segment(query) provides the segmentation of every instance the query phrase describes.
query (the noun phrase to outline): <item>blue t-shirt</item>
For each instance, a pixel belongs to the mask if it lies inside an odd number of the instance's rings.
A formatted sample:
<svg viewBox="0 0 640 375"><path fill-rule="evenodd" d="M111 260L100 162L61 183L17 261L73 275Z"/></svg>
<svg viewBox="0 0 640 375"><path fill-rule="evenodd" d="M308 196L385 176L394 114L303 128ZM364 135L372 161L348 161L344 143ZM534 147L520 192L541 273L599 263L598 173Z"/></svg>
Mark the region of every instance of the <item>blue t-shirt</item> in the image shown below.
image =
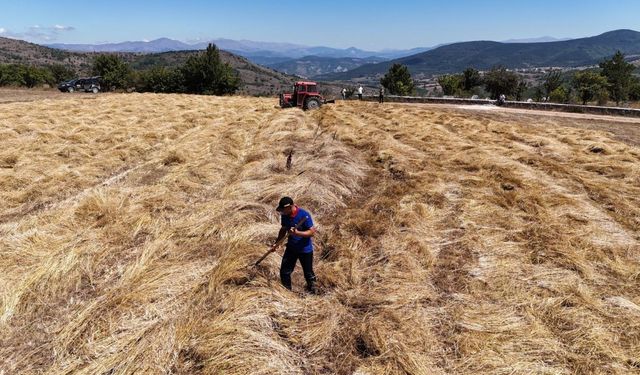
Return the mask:
<svg viewBox="0 0 640 375"><path fill-rule="evenodd" d="M306 231L312 228L314 225L310 214L305 210L298 207L295 217L292 217L288 215L281 215L281 225L288 229L295 226L306 217L308 218L304 222L298 229L300 231ZM286 248L294 251L298 253L309 253L313 251L312 239L309 237L302 237L289 235Z"/></svg>

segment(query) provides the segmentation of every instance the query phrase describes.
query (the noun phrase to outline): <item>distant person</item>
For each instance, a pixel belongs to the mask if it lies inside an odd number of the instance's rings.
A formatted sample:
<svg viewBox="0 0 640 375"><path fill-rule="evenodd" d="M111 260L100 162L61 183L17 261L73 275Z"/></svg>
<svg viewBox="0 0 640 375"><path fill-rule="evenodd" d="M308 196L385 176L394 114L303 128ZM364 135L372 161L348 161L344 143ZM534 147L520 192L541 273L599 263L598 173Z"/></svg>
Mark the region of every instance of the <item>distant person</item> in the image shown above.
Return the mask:
<svg viewBox="0 0 640 375"><path fill-rule="evenodd" d="M384 87L380 87L379 92L379 103L384 103Z"/></svg>
<svg viewBox="0 0 640 375"><path fill-rule="evenodd" d="M301 263L308 290L312 295L316 293L315 283L316 279L313 269L313 249L312 238L316 232L310 213L294 204L292 198L286 196L281 198L276 209L281 214L281 226L276 243L272 246L271 251L275 251L277 247L277 243L288 233L289 235L282 261L280 271L281 282L285 288L291 290L291 275L298 261Z"/></svg>
<svg viewBox="0 0 640 375"><path fill-rule="evenodd" d="M361 86L359 86L358 91L358 96L359 100L362 100L363 92L363 87Z"/></svg>
<svg viewBox="0 0 640 375"><path fill-rule="evenodd" d="M346 95L347 91L346 88L344 88L341 90L342 100L346 100Z"/></svg>
<svg viewBox="0 0 640 375"><path fill-rule="evenodd" d="M506 100L506 96L503 94L501 94L498 99L496 104L499 106L501 106L505 104Z"/></svg>

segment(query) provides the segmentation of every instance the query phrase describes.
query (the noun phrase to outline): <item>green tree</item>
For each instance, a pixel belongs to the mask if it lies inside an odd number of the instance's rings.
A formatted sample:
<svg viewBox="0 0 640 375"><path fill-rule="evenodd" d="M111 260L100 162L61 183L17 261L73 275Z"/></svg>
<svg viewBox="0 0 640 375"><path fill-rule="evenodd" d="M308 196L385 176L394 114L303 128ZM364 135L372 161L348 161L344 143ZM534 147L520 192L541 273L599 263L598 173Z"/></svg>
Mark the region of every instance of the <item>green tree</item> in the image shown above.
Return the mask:
<svg viewBox="0 0 640 375"><path fill-rule="evenodd" d="M479 71L473 68L469 67L470 68L465 69L463 73L463 82L462 86L465 91L469 92L474 88L482 85L482 77Z"/></svg>
<svg viewBox="0 0 640 375"><path fill-rule="evenodd" d="M23 77L23 81L26 87L31 88L46 83L53 83L53 77L50 71L46 69L33 66L26 66L22 71Z"/></svg>
<svg viewBox="0 0 640 375"><path fill-rule="evenodd" d="M30 65L14 64L8 65L0 65L0 86L25 86L31 88L43 84L54 84L55 82L53 75L49 68L44 68Z"/></svg>
<svg viewBox="0 0 640 375"><path fill-rule="evenodd" d="M485 74L484 79L485 87L493 99L498 99L499 96L503 94L506 96L512 96L517 93L518 85L520 81L518 75L514 72L509 71L503 67L499 66L493 68Z"/></svg>
<svg viewBox="0 0 640 375"><path fill-rule="evenodd" d="M92 71L93 75L101 76L104 87L102 88L107 90L116 89L125 89L129 87L132 77L131 70L128 64L120 57L114 54L102 54L95 58Z"/></svg>
<svg viewBox="0 0 640 375"><path fill-rule="evenodd" d="M75 71L62 64L51 64L48 68L51 72L54 84L60 83L74 78L76 75Z"/></svg>
<svg viewBox="0 0 640 375"><path fill-rule="evenodd" d="M604 89L604 90L599 91L597 97L596 95L597 103L598 105L603 106L607 105L609 100L609 95L608 90Z"/></svg>
<svg viewBox="0 0 640 375"><path fill-rule="evenodd" d="M394 64L380 81L383 87L392 95L411 95L415 90L414 82L408 69L406 66L399 64Z"/></svg>
<svg viewBox="0 0 640 375"><path fill-rule="evenodd" d="M183 82L184 80L182 73L179 69L171 69L163 67L153 67L155 68L140 72L138 82L136 85L137 90L141 92L169 93L184 92Z"/></svg>
<svg viewBox="0 0 640 375"><path fill-rule="evenodd" d="M603 91L607 89L607 82L606 78L595 72L591 71L579 71L581 72L576 72L573 78L572 84L576 91L578 96L584 105L588 102L601 96Z"/></svg>
<svg viewBox="0 0 640 375"><path fill-rule="evenodd" d="M632 81L632 74L635 69L633 65L625 61L624 56L620 51L617 51L615 55L610 59L606 59L600 63L601 73L607 80L609 84L608 88L609 90L610 96L616 103L616 105L620 105L621 102L628 99Z"/></svg>
<svg viewBox="0 0 640 375"><path fill-rule="evenodd" d="M191 56L181 68L181 73L184 79L185 92L210 95L224 95L236 93L240 86L240 80L237 74L229 64L221 62L219 51L214 44L209 44L205 52L194 56Z"/></svg>
<svg viewBox="0 0 640 375"><path fill-rule="evenodd" d="M24 75L25 68L23 65L13 64L6 65L0 65L0 86L25 86Z"/></svg>
<svg viewBox="0 0 640 375"><path fill-rule="evenodd" d="M629 94L629 98L634 101L640 101L640 79L636 77L635 76L632 82Z"/></svg>
<svg viewBox="0 0 640 375"><path fill-rule="evenodd" d="M536 86L534 90L533 97L533 99L537 102L541 102L544 96L544 91L542 87L540 86Z"/></svg>
<svg viewBox="0 0 640 375"><path fill-rule="evenodd" d="M526 92L529 86L528 85L524 80L519 80L519 81L516 88L515 97L517 101L519 101L523 100L524 93Z"/></svg>
<svg viewBox="0 0 640 375"><path fill-rule="evenodd" d="M464 76L459 74L452 74L450 75L444 75L437 78L438 83L441 87L443 91L443 94L449 96L458 94L463 88L464 82Z"/></svg>
<svg viewBox="0 0 640 375"><path fill-rule="evenodd" d="M542 85L544 88L547 98L550 98L552 92L553 92L563 84L563 81L561 72L557 70L552 70L554 71L549 72L545 77Z"/></svg>
<svg viewBox="0 0 640 375"><path fill-rule="evenodd" d="M558 86L549 96L549 101L556 103L568 103L569 101L570 95L569 91L562 86Z"/></svg>

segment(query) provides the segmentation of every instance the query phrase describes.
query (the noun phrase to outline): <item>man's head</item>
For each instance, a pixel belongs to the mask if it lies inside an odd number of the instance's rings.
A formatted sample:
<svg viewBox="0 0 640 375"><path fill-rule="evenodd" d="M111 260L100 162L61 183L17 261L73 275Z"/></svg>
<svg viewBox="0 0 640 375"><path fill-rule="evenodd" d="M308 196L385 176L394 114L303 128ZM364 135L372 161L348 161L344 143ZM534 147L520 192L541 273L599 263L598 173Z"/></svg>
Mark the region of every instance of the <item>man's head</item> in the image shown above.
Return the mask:
<svg viewBox="0 0 640 375"><path fill-rule="evenodd" d="M290 215L294 207L294 203L291 197L285 196L280 199L278 206L276 209L282 215Z"/></svg>

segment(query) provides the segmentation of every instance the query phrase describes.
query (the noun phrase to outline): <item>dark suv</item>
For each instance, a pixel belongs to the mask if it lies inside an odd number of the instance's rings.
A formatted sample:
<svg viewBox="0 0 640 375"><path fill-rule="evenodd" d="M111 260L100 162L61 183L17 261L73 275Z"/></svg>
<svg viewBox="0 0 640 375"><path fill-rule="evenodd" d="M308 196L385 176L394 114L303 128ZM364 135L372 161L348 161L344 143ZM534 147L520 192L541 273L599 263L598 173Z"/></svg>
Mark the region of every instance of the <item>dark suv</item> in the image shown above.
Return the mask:
<svg viewBox="0 0 640 375"><path fill-rule="evenodd" d="M94 77L73 79L62 83L58 85L58 89L62 92L68 92L72 93L75 91L80 91L97 93L101 91L100 81L101 77L99 75Z"/></svg>

